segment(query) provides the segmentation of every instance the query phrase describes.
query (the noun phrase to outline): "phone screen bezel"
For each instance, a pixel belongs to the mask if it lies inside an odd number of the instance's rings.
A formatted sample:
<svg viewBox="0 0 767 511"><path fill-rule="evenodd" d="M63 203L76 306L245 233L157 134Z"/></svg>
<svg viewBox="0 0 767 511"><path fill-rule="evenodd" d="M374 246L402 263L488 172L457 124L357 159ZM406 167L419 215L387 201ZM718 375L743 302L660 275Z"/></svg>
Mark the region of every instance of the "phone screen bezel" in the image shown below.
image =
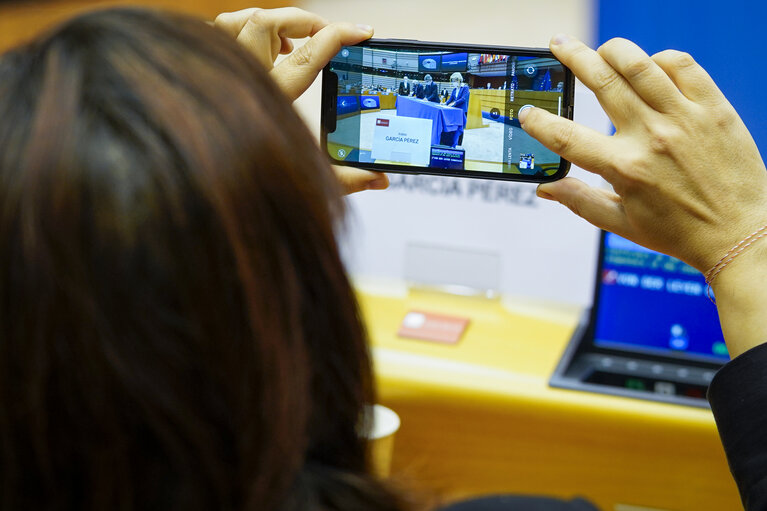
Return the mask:
<svg viewBox="0 0 767 511"><path fill-rule="evenodd" d="M330 128L336 121L337 76L330 69L330 63L323 69L322 76L321 137L321 146L323 151L334 165L347 166L382 172L387 172L473 178L538 183L554 181L562 178L569 172L570 162L561 157L558 169L553 175L545 176L466 170L437 169L429 167L417 167L406 165L384 164L339 160L329 153L327 147L328 133L335 130ZM391 49L415 49L431 51L463 52L472 53L494 53L552 58L556 59L552 52L544 48L529 48L505 46L462 44L393 39L371 39L352 46L361 47ZM565 81L563 85L562 117L573 120L574 89L574 77L570 69L563 65L565 72Z"/></svg>

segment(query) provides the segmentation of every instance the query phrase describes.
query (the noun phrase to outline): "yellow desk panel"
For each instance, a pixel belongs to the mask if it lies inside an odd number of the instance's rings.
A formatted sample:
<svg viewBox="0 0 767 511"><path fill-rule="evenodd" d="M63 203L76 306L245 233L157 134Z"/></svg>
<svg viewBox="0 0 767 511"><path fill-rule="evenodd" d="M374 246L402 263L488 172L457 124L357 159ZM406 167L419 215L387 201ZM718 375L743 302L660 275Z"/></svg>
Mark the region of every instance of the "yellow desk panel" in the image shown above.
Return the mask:
<svg viewBox="0 0 767 511"><path fill-rule="evenodd" d="M547 383L577 323L577 313L551 310L552 320L512 312L500 302L438 294L411 292L406 298L358 294L372 342L380 402L400 413L403 424L396 438L393 465L394 478L427 498L445 502L463 497L500 493L511 493L587 497L604 510L649 509L681 511L742 510L709 410L548 387ZM410 309L466 317L471 321L460 343L452 346L399 338L395 335L404 316Z"/></svg>

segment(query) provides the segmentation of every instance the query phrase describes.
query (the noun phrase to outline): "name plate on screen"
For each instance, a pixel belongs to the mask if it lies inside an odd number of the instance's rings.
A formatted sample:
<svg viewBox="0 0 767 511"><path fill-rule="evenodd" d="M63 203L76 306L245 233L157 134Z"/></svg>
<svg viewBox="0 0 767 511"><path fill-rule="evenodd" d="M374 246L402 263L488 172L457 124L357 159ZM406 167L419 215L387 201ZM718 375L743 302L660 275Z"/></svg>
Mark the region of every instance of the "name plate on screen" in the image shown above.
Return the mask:
<svg viewBox="0 0 767 511"><path fill-rule="evenodd" d="M382 160L428 167L430 159L432 120L408 117L392 117L390 118L377 118L374 129L373 144L371 155L374 160Z"/></svg>

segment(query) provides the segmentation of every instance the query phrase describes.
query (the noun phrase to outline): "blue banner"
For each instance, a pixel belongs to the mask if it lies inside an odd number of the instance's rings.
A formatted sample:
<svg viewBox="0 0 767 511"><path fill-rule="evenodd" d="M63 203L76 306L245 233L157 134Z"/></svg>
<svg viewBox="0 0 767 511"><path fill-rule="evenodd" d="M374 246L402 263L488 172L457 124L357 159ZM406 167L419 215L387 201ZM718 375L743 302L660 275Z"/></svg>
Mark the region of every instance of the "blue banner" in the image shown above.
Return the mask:
<svg viewBox="0 0 767 511"><path fill-rule="evenodd" d="M454 72L456 71L463 72L467 71L468 53L456 53L454 54L444 54L441 58L441 72Z"/></svg>
<svg viewBox="0 0 767 511"><path fill-rule="evenodd" d="M435 72L441 70L441 55L419 55L419 72Z"/></svg>
<svg viewBox="0 0 767 511"><path fill-rule="evenodd" d="M361 105L361 110L371 110L380 109L380 100L379 96L371 95L364 95L359 98Z"/></svg>
<svg viewBox="0 0 767 511"><path fill-rule="evenodd" d="M337 98L337 116L352 114L360 111L359 101L357 96L340 96L340 94Z"/></svg>

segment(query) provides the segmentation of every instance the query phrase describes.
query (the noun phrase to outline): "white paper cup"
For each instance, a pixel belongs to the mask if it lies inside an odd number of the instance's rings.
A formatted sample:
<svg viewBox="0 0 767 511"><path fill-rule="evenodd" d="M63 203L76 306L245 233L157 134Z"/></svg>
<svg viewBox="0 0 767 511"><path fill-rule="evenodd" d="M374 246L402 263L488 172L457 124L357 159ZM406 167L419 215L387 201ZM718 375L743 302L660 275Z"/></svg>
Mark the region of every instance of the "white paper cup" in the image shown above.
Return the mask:
<svg viewBox="0 0 767 511"><path fill-rule="evenodd" d="M370 423L370 431L364 435L368 440L368 446L371 462L371 466L373 474L384 479L390 475L394 443L394 437L400 426L400 418L394 411L381 405L376 404L367 409L367 413L372 412L372 420Z"/></svg>

